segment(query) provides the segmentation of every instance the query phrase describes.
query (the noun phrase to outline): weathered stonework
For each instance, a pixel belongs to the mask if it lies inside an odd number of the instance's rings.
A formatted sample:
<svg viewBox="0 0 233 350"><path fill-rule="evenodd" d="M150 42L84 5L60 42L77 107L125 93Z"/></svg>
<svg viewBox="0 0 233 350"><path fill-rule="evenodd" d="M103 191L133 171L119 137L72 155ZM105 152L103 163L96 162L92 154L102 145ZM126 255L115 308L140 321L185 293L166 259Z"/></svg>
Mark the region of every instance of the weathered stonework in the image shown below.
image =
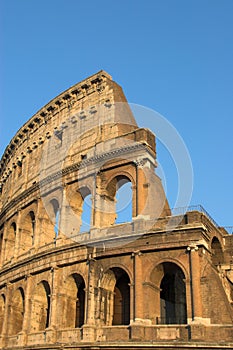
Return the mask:
<svg viewBox="0 0 233 350"><path fill-rule="evenodd" d="M2 349L155 349L185 349L189 348L206 349L230 349L233 345L233 267L232 262L233 248L233 236L217 226L202 209L189 211L182 215L172 216L160 180L155 173L156 165L155 137L150 130L138 127L120 87L103 70L69 89L48 103L19 130L6 149L0 164L0 237L1 241L0 270L0 343ZM127 183L131 183L132 193L132 216L129 222L116 224L116 194L118 189ZM91 197L91 211L88 231L83 232L82 228L86 197Z"/></svg>

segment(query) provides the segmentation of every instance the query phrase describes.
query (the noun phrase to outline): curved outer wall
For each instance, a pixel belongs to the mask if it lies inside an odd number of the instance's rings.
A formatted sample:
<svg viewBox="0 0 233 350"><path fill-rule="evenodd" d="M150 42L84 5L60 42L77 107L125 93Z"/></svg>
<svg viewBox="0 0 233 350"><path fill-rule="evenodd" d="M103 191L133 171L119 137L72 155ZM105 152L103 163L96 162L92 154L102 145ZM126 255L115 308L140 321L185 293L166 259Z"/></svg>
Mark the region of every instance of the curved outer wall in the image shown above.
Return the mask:
<svg viewBox="0 0 233 350"><path fill-rule="evenodd" d="M113 346L119 340L128 349L143 343L143 349L152 343L179 341L183 344L210 340L216 340L216 324L220 335L229 343L232 338L231 269L219 271L219 266L229 264L231 252L229 238L225 231L221 231L210 222L206 216L197 211L189 213L182 217L172 217L160 180L155 173L156 161L155 138L151 131L138 127L121 89L105 71L100 72L75 85L52 100L30 119L16 134L6 149L0 164L0 184L1 188L0 207L1 266L0 277L0 327L2 348L12 349L17 346L24 348L57 348L59 344L71 349L74 342L78 348L95 346L96 342L101 346ZM131 184L132 207L131 218L127 221L117 225L116 196L119 188L127 183ZM89 223L83 231L85 201L87 197L91 198ZM217 301L221 306L221 317L212 307ZM208 295L213 286L213 299ZM173 294L168 294L169 289L174 289Z"/></svg>

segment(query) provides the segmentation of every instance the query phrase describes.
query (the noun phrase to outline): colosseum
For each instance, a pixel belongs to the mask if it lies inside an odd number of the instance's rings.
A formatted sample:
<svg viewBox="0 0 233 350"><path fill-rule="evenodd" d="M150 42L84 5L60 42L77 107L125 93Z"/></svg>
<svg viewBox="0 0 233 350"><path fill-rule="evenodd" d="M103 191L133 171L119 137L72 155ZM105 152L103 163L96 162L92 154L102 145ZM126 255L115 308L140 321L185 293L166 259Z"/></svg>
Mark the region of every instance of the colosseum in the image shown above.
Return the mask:
<svg viewBox="0 0 233 350"><path fill-rule="evenodd" d="M0 260L0 339L1 349L123 349L233 349L233 236L224 227L219 227L201 206L185 208L183 212L175 212L170 209L160 178L156 174L156 146L155 135L148 129L138 127L133 114L121 88L107 72L101 71L73 86L52 100L27 121L11 140L2 157L0 165ZM122 215L117 209L120 195L130 197L126 205L131 216Z"/></svg>

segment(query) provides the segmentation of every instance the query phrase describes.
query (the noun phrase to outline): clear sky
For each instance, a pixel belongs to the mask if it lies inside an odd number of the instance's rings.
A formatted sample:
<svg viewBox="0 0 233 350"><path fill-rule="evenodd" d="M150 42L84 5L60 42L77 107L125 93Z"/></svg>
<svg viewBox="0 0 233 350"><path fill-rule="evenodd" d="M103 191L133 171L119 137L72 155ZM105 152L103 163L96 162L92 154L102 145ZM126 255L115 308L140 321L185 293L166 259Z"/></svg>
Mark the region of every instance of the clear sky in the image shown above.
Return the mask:
<svg viewBox="0 0 233 350"><path fill-rule="evenodd" d="M0 96L0 155L18 129L38 110L51 99L74 84L102 69L106 70L123 88L128 101L150 108L158 112L171 122L183 139L189 151L193 165L194 181L193 196L190 204L202 204L220 225L227 226L233 225L233 98L233 0L120 0L116 1L98 0L81 1L77 0L1 0L0 5L0 71L1 75ZM169 202L173 207L177 190L177 176L169 156L163 146L158 144L158 156L165 175Z"/></svg>

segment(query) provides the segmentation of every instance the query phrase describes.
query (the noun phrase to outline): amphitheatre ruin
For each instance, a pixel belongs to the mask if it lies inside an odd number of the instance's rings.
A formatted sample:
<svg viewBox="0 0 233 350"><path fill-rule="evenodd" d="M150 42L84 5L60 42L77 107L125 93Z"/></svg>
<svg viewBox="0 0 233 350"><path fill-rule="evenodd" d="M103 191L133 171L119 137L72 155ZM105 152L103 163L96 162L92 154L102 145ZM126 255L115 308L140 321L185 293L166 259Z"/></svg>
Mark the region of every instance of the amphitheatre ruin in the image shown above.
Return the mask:
<svg viewBox="0 0 233 350"><path fill-rule="evenodd" d="M0 162L0 349L123 349L233 349L233 236L224 227L219 227L201 206L191 207L180 213L175 213L170 209L161 180L156 173L156 137L148 128L139 128L121 87L106 72L101 71L68 89L45 105L22 126L7 146ZM117 208L117 193L124 188L130 193L130 218L120 223Z"/></svg>

